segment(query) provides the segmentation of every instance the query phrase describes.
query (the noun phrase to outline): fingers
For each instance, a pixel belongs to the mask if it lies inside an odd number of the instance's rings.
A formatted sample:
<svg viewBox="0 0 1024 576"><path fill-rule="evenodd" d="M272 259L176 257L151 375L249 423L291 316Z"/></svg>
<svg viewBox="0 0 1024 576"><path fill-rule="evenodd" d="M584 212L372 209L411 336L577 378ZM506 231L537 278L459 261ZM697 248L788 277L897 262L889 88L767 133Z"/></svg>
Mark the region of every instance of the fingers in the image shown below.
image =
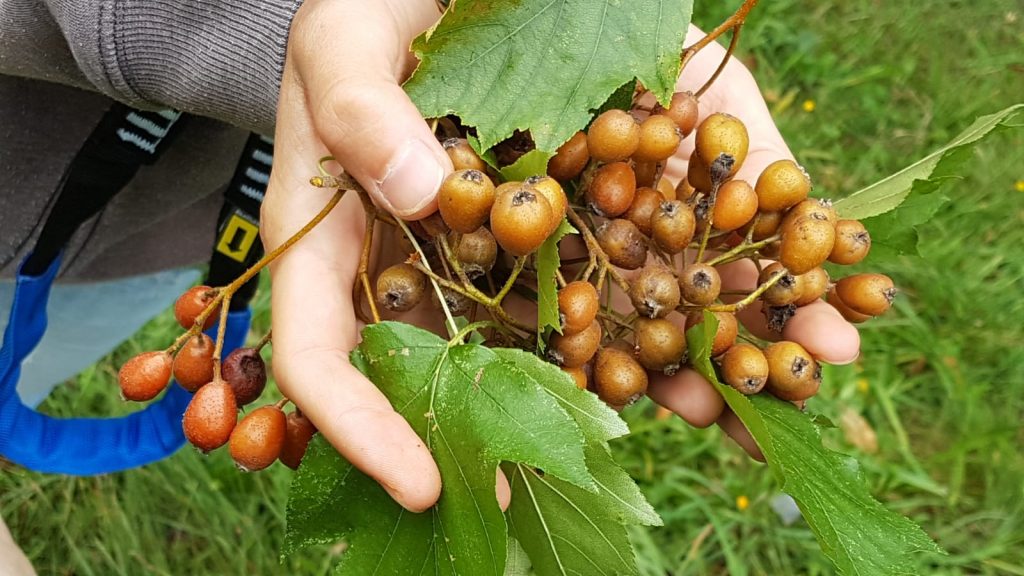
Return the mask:
<svg viewBox="0 0 1024 576"><path fill-rule="evenodd" d="M724 408L724 402L721 395L715 390L713 385L691 368L685 368L672 376L657 374L652 376L648 388L647 394L652 400L680 416L691 425L700 428L706 428L718 419Z"/></svg>
<svg viewBox="0 0 1024 576"><path fill-rule="evenodd" d="M749 454L753 458L761 462L765 462L765 458L762 452L749 432L732 410L726 408L716 422L720 428Z"/></svg>
<svg viewBox="0 0 1024 576"><path fill-rule="evenodd" d="M395 412L384 395L349 363L348 356L358 339L351 295L365 221L358 197L348 194L330 215L272 265L272 320L275 336L274 373L283 392L300 407L332 445L349 461L380 483L404 508L420 512L433 504L440 494L440 476L428 450L406 421ZM285 68L278 114L275 162L262 212L263 240L270 251L304 225L323 207L331 193L310 187L308 180L322 151L305 108L302 93L291 66Z"/></svg>
<svg viewBox="0 0 1024 576"><path fill-rule="evenodd" d="M500 509L504 512L507 510L510 504L511 496L511 489L507 478L499 467L496 471L496 495Z"/></svg>
<svg viewBox="0 0 1024 576"><path fill-rule="evenodd" d="M747 156L734 178L748 182L753 186L761 172L773 161L794 158L773 120L755 79L739 59L731 58L719 77L700 98L699 121L714 113L724 112L739 118L747 128L750 145ZM713 42L700 51L688 64L676 84L676 91L696 91L710 78L726 54L726 50L719 42ZM676 182L686 175L686 162L694 149L695 133L691 133L681 144L677 153L666 171ZM692 25L685 44L689 45L700 39L705 34Z"/></svg>
<svg viewBox="0 0 1024 576"><path fill-rule="evenodd" d="M288 56L294 63L317 134L337 161L365 187L379 205L398 216L408 219L423 217L434 211L436 192L446 174L452 170L450 160L417 110L400 86L410 70L411 58L407 48L414 37L433 23L439 15L433 1L342 3L317 0L305 3L297 15L290 41Z"/></svg>

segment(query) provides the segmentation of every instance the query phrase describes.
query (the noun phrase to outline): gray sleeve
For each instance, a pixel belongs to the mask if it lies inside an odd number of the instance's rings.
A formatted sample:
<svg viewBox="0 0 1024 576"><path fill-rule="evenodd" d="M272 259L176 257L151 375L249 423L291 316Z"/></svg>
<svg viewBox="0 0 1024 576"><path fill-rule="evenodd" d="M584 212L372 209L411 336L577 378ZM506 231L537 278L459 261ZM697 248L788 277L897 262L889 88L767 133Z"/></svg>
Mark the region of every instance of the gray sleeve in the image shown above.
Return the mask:
<svg viewBox="0 0 1024 576"><path fill-rule="evenodd" d="M266 134L272 133L289 27L301 0L45 0L84 76L100 91L128 104L142 108L169 107L226 121L231 124ZM0 0L2 4L26 0Z"/></svg>

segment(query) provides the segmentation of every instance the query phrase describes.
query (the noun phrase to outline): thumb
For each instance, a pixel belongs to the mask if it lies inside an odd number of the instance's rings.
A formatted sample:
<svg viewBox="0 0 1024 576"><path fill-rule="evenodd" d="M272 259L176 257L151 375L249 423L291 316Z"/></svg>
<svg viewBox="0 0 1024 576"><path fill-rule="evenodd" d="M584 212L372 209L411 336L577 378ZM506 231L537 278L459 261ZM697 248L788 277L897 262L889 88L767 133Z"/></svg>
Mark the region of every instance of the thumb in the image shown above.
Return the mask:
<svg viewBox="0 0 1024 576"><path fill-rule="evenodd" d="M438 15L433 1L416 0L401 7L388 6L388 2L360 3L317 3L312 10L313 26L302 25L308 19L304 13L293 34L300 34L293 43L296 66L305 89L308 106L317 135L339 163L366 188L379 206L400 217L411 219L425 216L436 208L435 196L443 179L452 169L451 162L416 108L400 86L412 59L407 47L414 36L433 23Z"/></svg>

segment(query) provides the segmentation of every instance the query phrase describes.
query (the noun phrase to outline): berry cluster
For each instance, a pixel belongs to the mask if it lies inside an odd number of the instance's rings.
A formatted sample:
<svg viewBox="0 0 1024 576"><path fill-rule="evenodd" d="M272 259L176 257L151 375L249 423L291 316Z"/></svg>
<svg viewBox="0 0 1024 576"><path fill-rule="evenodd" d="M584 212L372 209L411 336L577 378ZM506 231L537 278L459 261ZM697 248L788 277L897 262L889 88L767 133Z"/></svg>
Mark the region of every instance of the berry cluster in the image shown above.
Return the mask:
<svg viewBox="0 0 1024 576"><path fill-rule="evenodd" d="M612 406L622 407L646 393L649 372L674 373L688 362L684 330L703 321L705 310L714 314L719 324L711 352L723 381L746 395L766 391L779 398L800 403L817 393L822 375L817 362L801 345L791 341L765 342L742 332L735 313L748 306L761 304L768 327L779 334L798 308L825 298L850 322L862 322L887 310L896 292L890 279L880 274L857 274L832 282L823 264L855 265L867 255L872 240L860 221L840 219L829 200L810 198L811 180L802 168L788 158L768 165L753 184L735 177L747 156L750 138L741 120L725 113L712 114L697 125L699 105L692 93L676 93L668 107L606 111L559 148L544 173L519 181L500 181L499 172L488 166L458 134L443 141L456 170L443 182L439 195L439 214L411 227L426 248L378 274L375 305L394 313L408 311L429 295L432 280L453 315L474 316L480 304L497 325L492 342L545 351L545 357ZM534 295L537 285L532 256L566 217L581 233L586 257L571 258L563 242L558 295L559 329L538 344L531 336L532 327L504 311L501 297L510 290ZM749 259L759 271L757 287L747 291L724 290L717 265ZM674 186L663 174L667 160L676 154L684 138L696 131L686 177ZM632 311L600 302L609 276L632 304ZM530 148L518 133L515 138L518 154L503 154L509 163ZM496 291L494 278L505 278L505 288Z"/></svg>
<svg viewBox="0 0 1024 576"><path fill-rule="evenodd" d="M817 361L799 344L789 341L766 342L742 332L735 313L751 305L761 304L768 328L779 334L798 308L825 298L850 322L861 322L887 311L896 292L890 279L881 274L857 274L832 282L823 264L858 264L867 254L872 240L860 221L839 219L829 200L810 198L811 181L802 168L788 158L768 165L753 184L736 178L750 147L747 129L739 119L724 113L710 114L698 125L699 100L690 92L675 93L668 107L606 111L562 145L548 163L547 173L507 182L467 144L468 131L444 118L442 143L455 168L439 188L437 214L407 224L379 210L360 186L345 175L313 177L312 184L339 190L317 217L228 287L192 287L175 304L175 316L186 331L166 350L141 353L124 364L118 376L124 398L141 402L155 397L173 377L194 396L182 420L186 438L204 453L228 444L233 460L244 470L264 469L278 459L295 469L316 429L298 410L284 415L286 400L258 408L238 420L238 409L257 400L266 385L266 367L260 353L270 334L255 347L237 349L220 361L230 295L325 217L347 189L359 193L368 222L354 293L357 313L366 323L399 316L429 298L443 311L454 334L454 316L466 316L477 331L489 330L487 344L543 351L543 357L614 408L626 406L646 393L650 373L674 374L688 363L684 330L704 321L706 311L714 314L718 324L711 351L722 381L747 395L765 391L799 405L819 391L821 373ZM407 260L383 268L371 283L370 258L374 229L381 222L402 231ZM515 303L538 299L540 281L557 281L558 330L540 330ZM553 280L540 278L537 251L567 219L580 234L562 245ZM747 290L725 289L717 266L748 259L758 271L757 286ZM664 174L666 164L693 131L694 145L685 179L673 185ZM510 165L533 147L529 135L518 133L495 149L498 164ZM221 318L216 340L202 333Z"/></svg>
<svg viewBox="0 0 1024 576"><path fill-rule="evenodd" d="M220 308L227 309L220 290L205 286L196 286L183 293L175 303L174 312L179 324L187 330L168 350L143 352L127 361L119 371L119 382L123 398L130 400L147 402L166 388L172 377L184 388L194 394L183 417L183 431L189 442L205 454L228 443L231 456L239 468L247 471L262 470L278 460L293 469L297 468L316 429L298 409L286 415L283 411L285 401L257 408L238 420L238 410L257 400L263 392L267 381L266 365L260 353L269 340L269 335L254 347L237 348L219 362L223 334L221 330L217 343L203 332L215 325Z"/></svg>

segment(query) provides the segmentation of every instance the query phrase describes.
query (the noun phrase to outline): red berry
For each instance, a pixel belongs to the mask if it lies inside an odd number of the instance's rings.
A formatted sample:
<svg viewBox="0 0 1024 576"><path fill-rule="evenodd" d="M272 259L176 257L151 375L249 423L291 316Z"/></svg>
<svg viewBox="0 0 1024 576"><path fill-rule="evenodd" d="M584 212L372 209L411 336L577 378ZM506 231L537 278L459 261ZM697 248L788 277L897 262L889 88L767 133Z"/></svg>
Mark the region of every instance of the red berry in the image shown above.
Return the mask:
<svg viewBox="0 0 1024 576"><path fill-rule="evenodd" d="M183 416L182 425L184 433L189 442L204 453L211 451L227 443L236 424L237 404L231 386L222 380L215 380L199 389L193 397Z"/></svg>
<svg viewBox="0 0 1024 576"><path fill-rule="evenodd" d="M186 329L192 328L197 318L209 305L217 295L217 290L207 286L200 285L191 288L181 295L176 302L174 308L175 317L181 326ZM206 319L203 326L204 331L217 323L219 306Z"/></svg>
<svg viewBox="0 0 1024 576"><path fill-rule="evenodd" d="M229 451L237 466L244 471L254 471L261 470L271 465L280 456L286 437L286 416L278 406L268 405L259 408L246 415L234 428L230 436Z"/></svg>
<svg viewBox="0 0 1024 576"><path fill-rule="evenodd" d="M231 352L222 364L222 377L230 386L234 393L238 406L244 406L256 400L264 390L267 378L266 371L266 366L258 351L253 348L240 348Z"/></svg>
<svg viewBox="0 0 1024 576"><path fill-rule="evenodd" d="M213 356L215 345L212 339L204 334L200 333L187 341L177 353L173 362L173 376L182 387L191 392L195 392L202 386L212 381L214 374L214 367Z"/></svg>
<svg viewBox="0 0 1024 576"><path fill-rule="evenodd" d="M172 365L172 357L166 351L151 351L136 355L123 365L119 372L118 378L122 395L125 399L135 401L145 401L154 398L166 387L171 377Z"/></svg>
<svg viewBox="0 0 1024 576"><path fill-rule="evenodd" d="M308 418L297 409L295 411L287 415L285 437L279 458L281 462L293 470L297 469L302 460L313 435L318 431Z"/></svg>

